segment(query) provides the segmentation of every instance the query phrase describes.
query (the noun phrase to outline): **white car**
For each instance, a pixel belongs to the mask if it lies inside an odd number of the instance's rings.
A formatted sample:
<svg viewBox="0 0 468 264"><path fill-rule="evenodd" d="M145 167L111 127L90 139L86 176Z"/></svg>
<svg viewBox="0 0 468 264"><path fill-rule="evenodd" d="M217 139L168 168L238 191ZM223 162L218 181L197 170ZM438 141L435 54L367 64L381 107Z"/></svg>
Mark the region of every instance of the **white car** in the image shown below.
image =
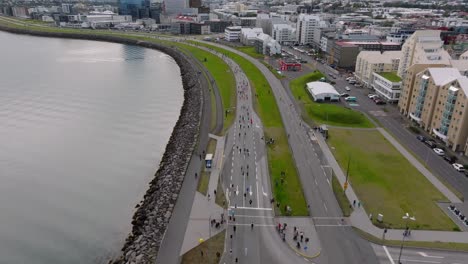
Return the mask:
<svg viewBox="0 0 468 264"><path fill-rule="evenodd" d="M446 153L441 149L439 148L434 148L433 150L437 155L442 156Z"/></svg>
<svg viewBox="0 0 468 264"><path fill-rule="evenodd" d="M458 163L455 163L451 165L456 169L456 170L460 172L464 172L465 170L463 165Z"/></svg>
<svg viewBox="0 0 468 264"><path fill-rule="evenodd" d="M351 90L350 87L346 86L345 89L346 91L350 91Z"/></svg>
<svg viewBox="0 0 468 264"><path fill-rule="evenodd" d="M376 97L378 95L374 94L368 94L368 98L372 99Z"/></svg>
<svg viewBox="0 0 468 264"><path fill-rule="evenodd" d="M346 81L348 81L352 79L354 78L352 77L348 77L347 76Z"/></svg>

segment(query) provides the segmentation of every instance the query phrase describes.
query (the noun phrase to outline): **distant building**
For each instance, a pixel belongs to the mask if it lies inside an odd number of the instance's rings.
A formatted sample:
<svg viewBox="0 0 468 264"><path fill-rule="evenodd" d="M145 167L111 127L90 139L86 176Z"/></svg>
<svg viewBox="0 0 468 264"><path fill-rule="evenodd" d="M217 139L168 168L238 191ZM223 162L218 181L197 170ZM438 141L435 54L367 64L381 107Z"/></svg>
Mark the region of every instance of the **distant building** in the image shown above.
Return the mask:
<svg viewBox="0 0 468 264"><path fill-rule="evenodd" d="M293 44L296 40L296 28L290 25L286 24L277 24L273 25L272 35L273 39L277 40L281 45L289 45Z"/></svg>
<svg viewBox="0 0 468 264"><path fill-rule="evenodd" d="M232 26L226 28L225 31L224 37L226 41L239 41L240 39L241 29L243 29L239 26Z"/></svg>
<svg viewBox="0 0 468 264"><path fill-rule="evenodd" d="M200 0L189 0L189 7L192 8L200 8L202 5L202 1Z"/></svg>
<svg viewBox="0 0 468 264"><path fill-rule="evenodd" d="M28 18L29 16L28 11L26 7L18 6L15 6L11 7L12 16L17 17L24 18Z"/></svg>
<svg viewBox="0 0 468 264"><path fill-rule="evenodd" d="M277 54L281 54L281 45L269 35L262 33L261 33L255 38L254 45L257 53L263 54L265 55L272 56Z"/></svg>
<svg viewBox="0 0 468 264"><path fill-rule="evenodd" d="M241 17L240 20L240 24L241 22L240 26L243 27L255 27L256 25L256 18L254 17Z"/></svg>
<svg viewBox="0 0 468 264"><path fill-rule="evenodd" d="M225 32L225 29L229 26L231 26L231 22L227 21L219 20L207 20L209 21L205 21L204 23L210 26L210 32L215 33L220 33Z"/></svg>
<svg viewBox="0 0 468 264"><path fill-rule="evenodd" d="M374 77L373 73L390 72L396 72L398 69L399 62L402 55L402 51L388 51L384 52L376 51L362 51L357 55L355 70L354 74L357 81L361 83L365 87L371 88Z"/></svg>
<svg viewBox="0 0 468 264"><path fill-rule="evenodd" d="M62 3L61 8L63 13L67 14L71 13L71 4L68 4Z"/></svg>
<svg viewBox="0 0 468 264"><path fill-rule="evenodd" d="M182 12L188 8L187 3L188 5L187 0L164 0L165 11L170 15L184 13Z"/></svg>
<svg viewBox="0 0 468 264"><path fill-rule="evenodd" d="M406 40L406 39L412 35L415 31L414 29L399 29L391 32L386 36L386 39L388 42L397 43L403 44Z"/></svg>
<svg viewBox="0 0 468 264"><path fill-rule="evenodd" d="M311 44L313 43L314 39L315 28L319 26L320 17L314 15L300 14L297 21L296 28L296 34L297 42L302 45Z"/></svg>
<svg viewBox="0 0 468 264"><path fill-rule="evenodd" d="M241 31L240 38L240 42L245 45L254 45L255 40L257 36L263 32L262 28L242 28Z"/></svg>
<svg viewBox="0 0 468 264"><path fill-rule="evenodd" d="M329 52L329 62L339 67L346 68L354 68L355 66L357 57L360 51L378 51L382 52L395 50L399 50L401 47L398 43L378 42L369 42L347 41L335 41Z"/></svg>
<svg viewBox="0 0 468 264"><path fill-rule="evenodd" d="M150 15L150 1L148 0L120 0L119 13L119 14L124 15L128 15L132 16L133 21L134 20L142 18L148 18Z"/></svg>
<svg viewBox="0 0 468 264"><path fill-rule="evenodd" d="M398 75L404 79L407 71L409 67L415 64L444 64L449 65L450 56L443 48L443 42L440 38L440 31L436 30L420 30L422 31L417 31L406 40L402 47L402 52L403 52L398 71Z"/></svg>
<svg viewBox="0 0 468 264"><path fill-rule="evenodd" d="M401 83L402 85L401 78L394 72L382 72L378 73L374 72L372 80L372 86L380 97L389 102L395 103L399 100L401 88Z"/></svg>

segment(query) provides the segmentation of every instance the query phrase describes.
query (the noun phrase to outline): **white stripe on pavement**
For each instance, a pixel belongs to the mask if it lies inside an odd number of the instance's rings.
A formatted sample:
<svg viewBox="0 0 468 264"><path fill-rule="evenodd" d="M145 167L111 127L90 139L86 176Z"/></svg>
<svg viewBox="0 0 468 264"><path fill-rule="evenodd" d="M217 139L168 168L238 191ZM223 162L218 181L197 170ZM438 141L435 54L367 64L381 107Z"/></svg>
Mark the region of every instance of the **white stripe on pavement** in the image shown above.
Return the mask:
<svg viewBox="0 0 468 264"><path fill-rule="evenodd" d="M386 246L383 246L383 248L385 252L391 263L391 264L395 264L395 263L390 254Z"/></svg>
<svg viewBox="0 0 468 264"><path fill-rule="evenodd" d="M240 209L255 210L265 210L270 211L273 209L271 208L263 208L257 207L259 208L253 207L237 207L237 208L232 206L229 208L234 209Z"/></svg>

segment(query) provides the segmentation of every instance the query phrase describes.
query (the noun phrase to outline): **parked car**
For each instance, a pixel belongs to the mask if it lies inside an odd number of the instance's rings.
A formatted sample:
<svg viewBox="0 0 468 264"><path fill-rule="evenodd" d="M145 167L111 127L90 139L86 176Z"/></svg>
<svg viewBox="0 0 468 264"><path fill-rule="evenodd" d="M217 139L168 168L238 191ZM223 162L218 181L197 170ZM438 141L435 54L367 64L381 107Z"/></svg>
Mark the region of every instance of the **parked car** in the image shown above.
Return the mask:
<svg viewBox="0 0 468 264"><path fill-rule="evenodd" d="M354 78L352 77L348 77L347 76L346 81L348 81L352 79Z"/></svg>
<svg viewBox="0 0 468 264"><path fill-rule="evenodd" d="M351 90L349 86L346 86L345 89L346 91L350 91Z"/></svg>
<svg viewBox="0 0 468 264"><path fill-rule="evenodd" d="M374 102L378 105L385 105L386 103L386 102L380 99L376 99Z"/></svg>
<svg viewBox="0 0 468 264"><path fill-rule="evenodd" d="M445 154L444 150L443 150L439 148L434 148L433 150L437 155L442 156Z"/></svg>
<svg viewBox="0 0 468 264"><path fill-rule="evenodd" d="M353 96L348 96L350 97L346 97L345 100L345 101L350 102L356 102L357 100L357 98Z"/></svg>
<svg viewBox="0 0 468 264"><path fill-rule="evenodd" d="M324 77L323 77L318 80L321 82L326 82L326 78Z"/></svg>
<svg viewBox="0 0 468 264"><path fill-rule="evenodd" d="M451 164L455 163L457 161L456 157L448 155L444 155L443 158L445 160Z"/></svg>
<svg viewBox="0 0 468 264"><path fill-rule="evenodd" d="M368 98L372 99L378 95L375 94L368 94Z"/></svg>
<svg viewBox="0 0 468 264"><path fill-rule="evenodd" d="M347 97L351 96L347 93L344 93L340 94L340 97Z"/></svg>
<svg viewBox="0 0 468 264"><path fill-rule="evenodd" d="M437 143L431 140L426 140L424 143L429 146L429 147L434 148L438 145L435 144Z"/></svg>
<svg viewBox="0 0 468 264"><path fill-rule="evenodd" d="M465 170L463 165L458 163L455 163L451 165L456 169L456 170L460 172L464 172Z"/></svg>
<svg viewBox="0 0 468 264"><path fill-rule="evenodd" d="M416 137L419 141L424 142L427 140L424 136L420 135L419 135Z"/></svg>
<svg viewBox="0 0 468 264"><path fill-rule="evenodd" d="M360 84L356 84L353 86L358 87L362 87L364 85Z"/></svg>
<svg viewBox="0 0 468 264"><path fill-rule="evenodd" d="M349 84L353 85L357 82L355 80L351 80L350 79Z"/></svg>

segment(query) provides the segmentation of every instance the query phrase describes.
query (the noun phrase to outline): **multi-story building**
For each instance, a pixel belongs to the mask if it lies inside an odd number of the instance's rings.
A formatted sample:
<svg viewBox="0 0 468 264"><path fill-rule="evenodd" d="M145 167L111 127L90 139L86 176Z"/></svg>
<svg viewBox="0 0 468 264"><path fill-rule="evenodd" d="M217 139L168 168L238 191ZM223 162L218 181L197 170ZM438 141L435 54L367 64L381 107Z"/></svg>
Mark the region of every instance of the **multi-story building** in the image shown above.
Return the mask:
<svg viewBox="0 0 468 264"><path fill-rule="evenodd" d="M254 43L257 54L258 53L270 56L277 54L281 54L281 45L269 35L262 33L256 37L256 38Z"/></svg>
<svg viewBox="0 0 468 264"><path fill-rule="evenodd" d="M367 42L345 41L335 41L329 53L329 62L343 68L354 68L356 64L357 57L360 51L379 51L383 52L385 51L400 50L400 45L395 43L381 42Z"/></svg>
<svg viewBox="0 0 468 264"><path fill-rule="evenodd" d="M240 42L245 45L254 45L255 40L257 36L263 32L262 28L243 28L241 29L240 38Z"/></svg>
<svg viewBox="0 0 468 264"><path fill-rule="evenodd" d="M236 26L226 27L224 37L226 41L238 41L240 40L240 36L242 27L238 26Z"/></svg>
<svg viewBox="0 0 468 264"><path fill-rule="evenodd" d="M150 1L148 0L120 0L119 13L119 14L124 15L131 15L133 19L134 20L142 18L148 18L150 15Z"/></svg>
<svg viewBox="0 0 468 264"><path fill-rule="evenodd" d="M466 151L468 132L468 97L468 81L467 77L461 75L457 68L428 68L416 74L413 87L413 95L410 100L407 116L418 124L425 130L445 142L448 147L455 151Z"/></svg>
<svg viewBox="0 0 468 264"><path fill-rule="evenodd" d="M273 39L277 40L281 45L288 45L294 43L296 40L296 30L293 26L286 24L274 24L273 26L272 35Z"/></svg>
<svg viewBox="0 0 468 264"><path fill-rule="evenodd" d="M301 45L312 44L314 40L314 38L315 28L319 26L320 17L314 15L300 14L298 18L296 26L297 42Z"/></svg>
<svg viewBox="0 0 468 264"><path fill-rule="evenodd" d="M415 31L414 29L394 29L392 28L391 32L386 36L386 40L389 42L403 44L406 40L406 39L412 35Z"/></svg>
<svg viewBox="0 0 468 264"><path fill-rule="evenodd" d="M381 72L379 73L373 72L372 85L378 95L386 101L394 103L398 101L400 96L400 90L402 82L400 77L394 72Z"/></svg>
<svg viewBox="0 0 468 264"><path fill-rule="evenodd" d="M443 42L440 38L440 31L436 30L420 30L422 31L417 31L406 40L402 47L402 56L398 70L398 75L403 79L405 79L406 72L411 65L418 64L442 64L449 65L450 56L443 48Z"/></svg>
<svg viewBox="0 0 468 264"><path fill-rule="evenodd" d="M358 55L356 60L355 75L356 79L366 87L372 87L374 77L373 73L390 72L397 72L399 63L402 52L400 51L387 51L383 52L377 51L361 51Z"/></svg>

